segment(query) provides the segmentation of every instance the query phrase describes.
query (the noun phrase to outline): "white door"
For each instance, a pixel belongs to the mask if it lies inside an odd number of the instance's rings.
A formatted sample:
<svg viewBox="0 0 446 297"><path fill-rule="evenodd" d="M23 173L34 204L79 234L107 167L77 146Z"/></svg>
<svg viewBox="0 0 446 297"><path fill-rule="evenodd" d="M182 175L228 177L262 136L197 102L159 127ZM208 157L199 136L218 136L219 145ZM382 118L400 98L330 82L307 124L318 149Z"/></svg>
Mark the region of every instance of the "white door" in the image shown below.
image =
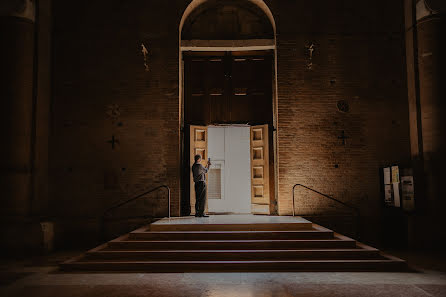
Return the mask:
<svg viewBox="0 0 446 297"><path fill-rule="evenodd" d="M251 213L251 187L250 144L250 127L240 127L230 126L228 127L208 127L208 152L212 165L208 175L208 206L209 212L222 213Z"/></svg>

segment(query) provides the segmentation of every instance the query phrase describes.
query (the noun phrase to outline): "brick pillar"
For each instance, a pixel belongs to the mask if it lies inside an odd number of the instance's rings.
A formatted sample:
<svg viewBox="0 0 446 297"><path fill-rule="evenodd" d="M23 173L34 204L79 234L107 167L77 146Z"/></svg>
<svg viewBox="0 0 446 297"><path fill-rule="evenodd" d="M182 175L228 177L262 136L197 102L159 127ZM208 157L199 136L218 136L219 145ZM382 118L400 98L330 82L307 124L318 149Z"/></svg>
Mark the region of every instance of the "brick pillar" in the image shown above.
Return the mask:
<svg viewBox="0 0 446 297"><path fill-rule="evenodd" d="M445 18L443 8L428 6L431 1L419 0L406 0L406 51L408 75L409 118L411 126L411 148L414 161L416 196L416 213L412 216L409 233L412 238L413 245L434 246L440 241L445 240L444 231L440 228L434 227L443 220L443 213L446 209L446 99L446 62L446 33Z"/></svg>
<svg viewBox="0 0 446 297"><path fill-rule="evenodd" d="M446 94L445 90L446 82L446 66L445 62L446 56L446 42L445 17L436 13L432 13L428 15L418 15L417 22L418 56L419 82L419 89L421 120L422 146L423 151L424 167L426 182L427 208L433 211L440 210L445 211L438 206L445 206L446 194L445 188L446 166L445 158L446 148ZM417 7L418 13L421 8Z"/></svg>
<svg viewBox="0 0 446 297"><path fill-rule="evenodd" d="M22 217L28 215L30 210L31 184L31 150L33 114L33 83L34 77L33 73L34 65L34 10L33 3L29 1L18 1L8 0L0 4L2 9L0 18L1 26L0 42L1 46L0 62L1 68L0 96L2 104L0 111L1 123L0 127L2 142L0 149L1 178L0 185L2 191L0 213L4 217Z"/></svg>

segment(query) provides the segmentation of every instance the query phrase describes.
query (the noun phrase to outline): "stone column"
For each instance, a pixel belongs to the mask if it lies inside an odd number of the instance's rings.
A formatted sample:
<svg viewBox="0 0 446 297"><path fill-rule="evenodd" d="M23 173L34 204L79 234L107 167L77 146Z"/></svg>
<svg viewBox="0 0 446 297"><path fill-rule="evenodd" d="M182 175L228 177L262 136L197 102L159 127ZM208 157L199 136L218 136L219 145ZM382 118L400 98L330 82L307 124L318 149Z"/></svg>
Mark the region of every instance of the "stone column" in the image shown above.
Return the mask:
<svg viewBox="0 0 446 297"><path fill-rule="evenodd" d="M34 2L28 0L3 0L0 5L0 20L1 24L0 45L0 63L1 67L0 96L1 100L0 117L0 134L2 139L0 149L0 165L1 171L0 188L2 192L0 196L1 201L0 214L3 218L20 219L29 215L31 203L32 161L33 108L34 76L35 14Z"/></svg>
<svg viewBox="0 0 446 297"><path fill-rule="evenodd" d="M30 217L32 204L32 178L34 153L33 144L35 137L34 117L35 95L35 2L30 0L1 0L0 5L0 91L0 135L1 139L0 152L0 187L1 191L0 200L0 240L2 244L2 249L17 251L30 248L34 248L41 243L41 229L40 222L33 222Z"/></svg>
<svg viewBox="0 0 446 297"><path fill-rule="evenodd" d="M445 190L446 182L445 177L446 167L446 96L445 88L446 84L446 66L445 62L446 56L446 39L445 20L444 15L428 6L427 2L423 0L418 2L416 6L418 52L419 86L420 110L423 155L426 180L426 186L427 208L433 212L441 211L445 211L446 192Z"/></svg>
<svg viewBox="0 0 446 297"><path fill-rule="evenodd" d="M416 211L409 223L409 234L413 245L435 246L439 242L445 240L443 228L435 228L443 219L443 213L446 209L446 96L446 54L445 5L443 1L431 0L406 0L406 51L408 78L409 117L411 130L411 148L415 172L416 202Z"/></svg>

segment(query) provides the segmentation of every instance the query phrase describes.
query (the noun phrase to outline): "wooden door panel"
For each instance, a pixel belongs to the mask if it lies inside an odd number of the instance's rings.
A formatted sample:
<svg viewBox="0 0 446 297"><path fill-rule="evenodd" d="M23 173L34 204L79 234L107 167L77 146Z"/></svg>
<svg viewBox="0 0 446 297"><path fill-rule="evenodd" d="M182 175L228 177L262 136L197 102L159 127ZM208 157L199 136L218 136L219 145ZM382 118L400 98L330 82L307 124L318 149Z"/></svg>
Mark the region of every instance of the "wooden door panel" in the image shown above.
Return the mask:
<svg viewBox="0 0 446 297"><path fill-rule="evenodd" d="M264 95L264 93L255 93L250 95L250 101L252 106L255 106L255 112L251 115L253 123L261 123L266 121L264 120L271 117L271 109L272 103L268 102L269 101L269 97Z"/></svg>
<svg viewBox="0 0 446 297"><path fill-rule="evenodd" d="M226 97L227 95L226 79L225 72L224 57L215 57L208 60L208 74L206 78L207 80L208 95L210 104L210 123L226 122L227 114L228 110Z"/></svg>
<svg viewBox="0 0 446 297"><path fill-rule="evenodd" d="M194 156L199 153L202 157L202 164L204 167L207 163L208 153L208 132L206 126L199 126L191 125L190 128L190 188L190 200L191 214L194 215L195 213L195 191L193 177L191 168L194 163Z"/></svg>
<svg viewBox="0 0 446 297"><path fill-rule="evenodd" d="M220 93L221 91L222 93L225 86L225 67L223 58L209 58L207 61L206 69L207 73L205 78L207 81L207 86L210 90L214 88L220 89Z"/></svg>
<svg viewBox="0 0 446 297"><path fill-rule="evenodd" d="M206 77L206 61L207 60L189 57L185 61L185 82L184 81L185 88L185 96L184 113L185 119L195 119L195 123L206 123L209 119L209 110L210 106L206 94L206 85L202 83Z"/></svg>
<svg viewBox="0 0 446 297"><path fill-rule="evenodd" d="M267 63L272 61L266 57L234 57L231 65L232 73L231 83L232 89L230 102L231 110L231 121L236 122L265 123L272 121L272 81L267 80L268 76L271 77L271 73L267 73L271 67Z"/></svg>
<svg viewBox="0 0 446 297"><path fill-rule="evenodd" d="M227 112L228 114L227 102L224 95L222 94L219 95L217 94L213 95L209 95L211 108L210 109L210 123L223 123L227 122Z"/></svg>
<svg viewBox="0 0 446 297"><path fill-rule="evenodd" d="M252 204L251 211L252 214L265 214L269 215L270 213L270 206L266 204Z"/></svg>
<svg viewBox="0 0 446 297"><path fill-rule="evenodd" d="M270 202L269 187L269 148L268 129L268 125L259 125L257 126L251 126L250 140L251 142L251 207L252 213L259 214L269 214L270 210L269 206Z"/></svg>
<svg viewBox="0 0 446 297"><path fill-rule="evenodd" d="M254 75L252 67L252 64L248 58L234 58L232 62L231 70L232 78L232 83L234 88L243 87L247 87L251 84L253 83L252 80Z"/></svg>
<svg viewBox="0 0 446 297"><path fill-rule="evenodd" d="M190 87L191 94L204 94L205 92L205 86L202 82L205 80L207 72L206 67L206 60L204 59L189 59L188 62L189 69L188 74L187 78L186 76L188 87Z"/></svg>
<svg viewBox="0 0 446 297"><path fill-rule="evenodd" d="M249 96L249 88L252 83L253 74L251 70L251 66L248 58L240 57L234 57L232 61L231 70L231 86L232 86L230 102L231 114L231 121L238 122L242 122L247 119L252 120L252 114L255 107L250 103L252 103Z"/></svg>
<svg viewBox="0 0 446 297"><path fill-rule="evenodd" d="M213 56L197 57L194 56L185 58L185 122L192 123L208 124L216 122L223 121L227 118L228 108L227 100L225 100L226 88L225 66L223 57L211 57Z"/></svg>

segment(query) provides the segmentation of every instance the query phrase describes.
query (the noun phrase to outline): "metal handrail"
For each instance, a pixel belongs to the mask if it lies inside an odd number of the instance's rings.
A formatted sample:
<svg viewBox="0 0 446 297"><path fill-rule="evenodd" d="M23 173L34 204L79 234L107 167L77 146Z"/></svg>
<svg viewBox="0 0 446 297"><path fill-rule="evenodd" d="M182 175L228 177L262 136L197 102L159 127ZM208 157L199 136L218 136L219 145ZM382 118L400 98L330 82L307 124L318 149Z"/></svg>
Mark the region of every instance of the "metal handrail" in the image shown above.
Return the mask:
<svg viewBox="0 0 446 297"><path fill-rule="evenodd" d="M156 187L143 193L138 195L135 197L109 208L104 212L103 217L104 219L109 212L122 206L138 199L144 196L161 188L166 188L168 192L168 218L172 217L171 216L171 212L170 208L171 202L171 191L168 185L162 185L157 187Z"/></svg>
<svg viewBox="0 0 446 297"><path fill-rule="evenodd" d="M358 208L336 199L328 195L322 193L318 191L301 184L295 184L292 189L293 209L293 216L295 216L295 188L298 186L302 187L318 194L324 197L341 204L355 211L358 217L360 216L360 212Z"/></svg>

